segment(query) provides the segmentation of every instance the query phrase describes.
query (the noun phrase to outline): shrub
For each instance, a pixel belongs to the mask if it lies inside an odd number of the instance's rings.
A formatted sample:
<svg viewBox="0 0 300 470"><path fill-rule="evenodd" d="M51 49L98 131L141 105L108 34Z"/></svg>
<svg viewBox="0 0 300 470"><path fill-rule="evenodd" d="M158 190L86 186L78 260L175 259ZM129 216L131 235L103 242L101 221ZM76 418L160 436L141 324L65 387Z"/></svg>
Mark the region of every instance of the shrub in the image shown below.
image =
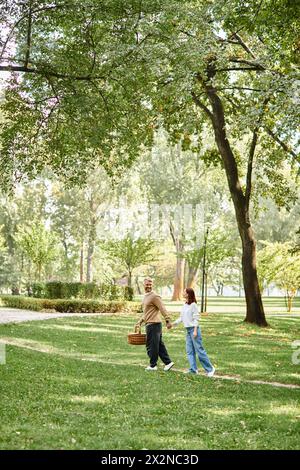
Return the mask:
<svg viewBox="0 0 300 470"><path fill-rule="evenodd" d="M46 284L41 282L37 282L32 284L27 285L27 290L28 294L30 294L35 298L44 298L46 295Z"/></svg>
<svg viewBox="0 0 300 470"><path fill-rule="evenodd" d="M112 284L101 284L99 287L99 294L100 298L102 298L106 300L124 300L125 298L125 292L124 287Z"/></svg>
<svg viewBox="0 0 300 470"><path fill-rule="evenodd" d="M45 283L34 283L27 286L28 295L31 295L36 298L61 299L92 299L115 300L132 300L134 294L127 290L128 288L112 284L103 284L72 282L71 283L56 281L52 281Z"/></svg>
<svg viewBox="0 0 300 470"><path fill-rule="evenodd" d="M41 299L35 299L31 297L24 297L20 295L2 295L1 297L2 303L3 303L5 307L18 308L24 309L27 310L33 310L38 311L43 310L43 303L42 305L43 300ZM49 304L48 307L49 309Z"/></svg>
<svg viewBox="0 0 300 470"><path fill-rule="evenodd" d="M132 287L126 286L125 285L125 289L124 296L125 300L132 301L134 296L134 292Z"/></svg>
<svg viewBox="0 0 300 470"><path fill-rule="evenodd" d="M78 297L81 298L88 299L92 299L99 298L100 296L100 289L98 285L94 283L77 283L79 284L78 291Z"/></svg>
<svg viewBox="0 0 300 470"><path fill-rule="evenodd" d="M62 298L62 283L58 281L49 281L51 282L47 282L46 285L45 298L52 299L57 299Z"/></svg>
<svg viewBox="0 0 300 470"><path fill-rule="evenodd" d="M2 295L1 297L2 304L7 307L32 310L35 311L40 311L44 310L61 312L72 313L118 313L123 312L134 313L136 314L141 312L141 304L137 302L117 301L105 301L78 299L40 299L22 296Z"/></svg>

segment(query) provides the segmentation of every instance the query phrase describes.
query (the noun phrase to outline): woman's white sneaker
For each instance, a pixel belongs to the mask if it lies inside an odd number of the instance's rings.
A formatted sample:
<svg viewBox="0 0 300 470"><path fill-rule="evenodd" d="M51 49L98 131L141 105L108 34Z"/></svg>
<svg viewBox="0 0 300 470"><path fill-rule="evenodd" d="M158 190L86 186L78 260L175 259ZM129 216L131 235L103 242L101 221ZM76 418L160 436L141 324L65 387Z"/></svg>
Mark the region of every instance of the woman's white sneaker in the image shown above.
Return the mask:
<svg viewBox="0 0 300 470"><path fill-rule="evenodd" d="M212 371L208 372L207 375L209 377L213 377L216 369L213 367Z"/></svg>

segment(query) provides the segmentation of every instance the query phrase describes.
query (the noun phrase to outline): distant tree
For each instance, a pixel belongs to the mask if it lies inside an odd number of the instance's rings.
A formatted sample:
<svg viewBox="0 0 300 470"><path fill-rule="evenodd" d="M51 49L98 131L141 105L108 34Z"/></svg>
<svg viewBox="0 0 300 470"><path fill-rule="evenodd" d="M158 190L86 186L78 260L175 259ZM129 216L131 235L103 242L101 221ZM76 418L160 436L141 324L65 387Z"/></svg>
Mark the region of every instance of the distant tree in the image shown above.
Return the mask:
<svg viewBox="0 0 300 470"><path fill-rule="evenodd" d="M158 256L154 253L155 243L151 240L141 238L133 239L129 234L125 238L119 241L114 241L108 242L104 245L104 249L111 259L117 261L126 270L128 277L128 286L132 288L132 276L134 269L140 266L151 263Z"/></svg>
<svg viewBox="0 0 300 470"><path fill-rule="evenodd" d="M295 297L300 286L300 253L293 253L293 247L291 243L277 243L266 243L266 247L258 252L259 266L259 275L260 283L263 288L273 282L277 287L283 291L287 300L287 311L291 313L294 296Z"/></svg>
<svg viewBox="0 0 300 470"><path fill-rule="evenodd" d="M45 228L44 224L40 223L35 223L27 228L20 229L17 235L17 243L27 259L34 266L34 279L40 281L42 280L42 274L46 275L46 269L52 261L54 261L57 255L57 245L58 241L56 235Z"/></svg>
<svg viewBox="0 0 300 470"><path fill-rule="evenodd" d="M10 287L16 286L16 280L15 271L12 266L11 259L9 255L9 251L7 245L6 247L5 239L0 230L0 288L11 286Z"/></svg>

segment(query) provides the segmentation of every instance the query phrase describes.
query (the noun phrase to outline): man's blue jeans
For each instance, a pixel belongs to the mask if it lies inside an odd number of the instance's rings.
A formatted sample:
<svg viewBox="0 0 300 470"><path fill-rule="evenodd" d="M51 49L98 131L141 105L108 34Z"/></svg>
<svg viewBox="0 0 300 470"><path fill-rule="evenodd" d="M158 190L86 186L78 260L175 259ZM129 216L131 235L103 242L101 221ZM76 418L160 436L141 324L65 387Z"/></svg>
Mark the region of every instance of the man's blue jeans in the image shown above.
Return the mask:
<svg viewBox="0 0 300 470"><path fill-rule="evenodd" d="M195 339L193 335L194 327L189 327L185 329L187 334L186 337L186 350L188 358L190 365L189 371L193 373L197 373L197 369L196 356L198 356L200 362L206 372L211 372L213 369L213 367L204 348L202 344L202 338L200 328L198 327L197 337Z"/></svg>

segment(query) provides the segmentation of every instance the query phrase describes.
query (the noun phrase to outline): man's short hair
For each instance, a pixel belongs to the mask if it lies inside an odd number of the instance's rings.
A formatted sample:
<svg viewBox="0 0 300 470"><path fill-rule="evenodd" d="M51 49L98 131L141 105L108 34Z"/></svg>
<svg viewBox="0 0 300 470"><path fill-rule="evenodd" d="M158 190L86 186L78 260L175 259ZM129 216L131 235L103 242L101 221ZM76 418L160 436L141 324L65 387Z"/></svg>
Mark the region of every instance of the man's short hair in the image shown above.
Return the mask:
<svg viewBox="0 0 300 470"><path fill-rule="evenodd" d="M153 283L153 279L151 277L148 277L144 278L144 282L143 280L144 284L147 280L148 281Z"/></svg>

